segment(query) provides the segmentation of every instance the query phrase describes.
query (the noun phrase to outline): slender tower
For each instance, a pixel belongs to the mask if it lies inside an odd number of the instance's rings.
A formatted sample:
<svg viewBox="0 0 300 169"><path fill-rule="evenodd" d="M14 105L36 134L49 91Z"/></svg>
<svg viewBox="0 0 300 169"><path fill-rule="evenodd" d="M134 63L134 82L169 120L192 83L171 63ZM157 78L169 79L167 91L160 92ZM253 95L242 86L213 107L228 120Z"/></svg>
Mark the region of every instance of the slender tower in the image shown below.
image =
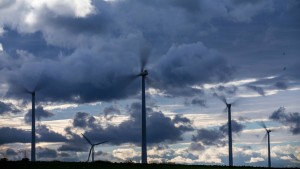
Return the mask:
<svg viewBox="0 0 300 169"><path fill-rule="evenodd" d="M147 163L147 146L146 129L146 107L145 90L145 79L148 74L147 70L142 70L140 76L142 76L142 163L145 164Z"/></svg>
<svg viewBox="0 0 300 169"><path fill-rule="evenodd" d="M31 161L34 162L36 161L36 142L35 138L36 140L35 133L35 91L34 91L30 94L32 94L32 135L31 150Z"/></svg>
<svg viewBox="0 0 300 169"><path fill-rule="evenodd" d="M270 134L271 130L267 130L268 140L268 167L271 168L271 160L270 147Z"/></svg>
<svg viewBox="0 0 300 169"><path fill-rule="evenodd" d="M228 143L229 151L229 166L233 166L233 162L232 149L232 130L231 126L232 128L231 123L231 104L227 104L228 112L228 139L229 143L228 141L229 145Z"/></svg>

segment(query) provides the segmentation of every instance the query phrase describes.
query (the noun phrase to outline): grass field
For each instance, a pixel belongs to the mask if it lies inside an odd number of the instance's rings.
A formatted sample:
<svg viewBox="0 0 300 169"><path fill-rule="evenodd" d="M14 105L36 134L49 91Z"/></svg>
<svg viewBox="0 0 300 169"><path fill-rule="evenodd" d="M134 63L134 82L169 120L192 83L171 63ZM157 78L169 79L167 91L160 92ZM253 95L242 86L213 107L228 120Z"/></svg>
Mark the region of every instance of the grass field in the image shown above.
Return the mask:
<svg viewBox="0 0 300 169"><path fill-rule="evenodd" d="M212 166L190 165L168 164L150 164L144 165L140 164L122 163L97 162L92 163L82 162L37 162L33 163L29 162L13 161L7 161L3 162L0 162L0 169L11 169L9 168L16 169L122 169L120 168L129 169L227 169L232 168L237 169L241 168L246 169L259 169L264 167L252 167L246 166L248 167L239 166L235 167L221 166Z"/></svg>

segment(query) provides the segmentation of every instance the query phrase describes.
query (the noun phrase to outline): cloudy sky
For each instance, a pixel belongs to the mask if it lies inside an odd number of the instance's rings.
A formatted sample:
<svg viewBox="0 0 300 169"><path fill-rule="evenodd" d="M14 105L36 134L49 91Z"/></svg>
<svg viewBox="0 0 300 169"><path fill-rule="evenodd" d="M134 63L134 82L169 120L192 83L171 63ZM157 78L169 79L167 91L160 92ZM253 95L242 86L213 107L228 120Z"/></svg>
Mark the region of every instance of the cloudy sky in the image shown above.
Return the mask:
<svg viewBox="0 0 300 169"><path fill-rule="evenodd" d="M235 103L232 108L233 142L233 165L267 166L267 142L264 138L265 130L259 125L263 121L271 130L272 166L300 166L300 37L300 2L296 0L188 0L50 0L0 0L0 9L0 156L13 160L21 159L26 151L30 155L31 111L31 96L24 91L36 91L37 141L37 160L85 161L90 147L80 134L83 133L94 142L108 141L108 143L96 147L95 159L122 162L130 160L140 162L141 126L141 78L136 76L144 64L149 73L147 80L147 116L148 162L170 162L190 164L209 164L228 165L227 125L227 114L221 98L226 98L229 103Z"/></svg>

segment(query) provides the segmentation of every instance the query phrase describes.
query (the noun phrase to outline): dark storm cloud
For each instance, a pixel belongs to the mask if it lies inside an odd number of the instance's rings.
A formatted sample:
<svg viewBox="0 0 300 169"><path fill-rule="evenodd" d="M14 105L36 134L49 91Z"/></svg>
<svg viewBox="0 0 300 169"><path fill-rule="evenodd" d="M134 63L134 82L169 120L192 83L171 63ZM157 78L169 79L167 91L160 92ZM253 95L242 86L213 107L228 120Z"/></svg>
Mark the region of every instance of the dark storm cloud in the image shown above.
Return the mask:
<svg viewBox="0 0 300 169"><path fill-rule="evenodd" d="M110 119L114 117L114 115L119 115L121 113L119 109L118 108L118 107L111 105L113 106L105 107L103 111L105 118Z"/></svg>
<svg viewBox="0 0 300 169"><path fill-rule="evenodd" d="M61 60L57 61L46 60L37 62L32 61L32 59L23 61L29 64L22 64L18 73L14 71L8 71L8 77L11 84L18 83L18 85L22 85L29 89L35 88L36 84L30 81L36 82L40 79L46 84L44 88L37 92L37 100L63 101L80 102L91 102L99 100L109 100L123 98L137 93L139 88L137 81L135 81L129 85L126 85L132 80L132 76L138 74L138 71L131 71L135 66L137 70L138 68L137 64L129 58L133 56L137 50L133 49L134 51L128 51L125 53L126 57L118 59L119 52L124 51L124 45L127 44L133 43L133 39L137 40L135 43L139 42L138 38L132 37L125 37L123 42L121 38L111 44L107 43L103 49L96 49L92 50L84 49L78 49L70 56L61 58ZM20 97L21 93L17 93L12 86L6 95L8 96ZM116 49L110 49L110 45L114 45ZM98 56L98 50L102 51L100 56ZM120 45L118 50L116 45ZM31 69L35 67L35 72ZM128 40L132 42L124 42ZM127 72L122 71L127 69ZM138 46L137 44L133 46Z"/></svg>
<svg viewBox="0 0 300 169"><path fill-rule="evenodd" d="M219 92L221 92L225 95L229 95L228 94L230 95L234 95L237 91L238 89L239 88L233 85L229 86L224 87L226 86L221 85L216 88L219 94Z"/></svg>
<svg viewBox="0 0 300 169"><path fill-rule="evenodd" d="M101 127L100 122L92 121L87 121L93 116L84 116L83 121L90 123L85 125L88 130L83 133L93 141L97 141L98 142L107 140L109 144L117 145L125 143L133 143L139 145L141 141L141 104L137 103L133 103L129 108L130 116L129 120L124 121L117 126L113 125L109 125L105 128ZM149 144L165 142L171 143L182 140L182 134L189 131L193 130L191 126L191 121L185 117L177 116L172 120L171 118L167 117L161 112L156 112L151 109L153 108L147 108L147 140ZM74 143L67 144L61 147L59 150L66 148L66 146L72 147L76 144L86 144L85 140L84 140L73 133L69 130L73 137ZM77 140L80 139L81 142Z"/></svg>
<svg viewBox="0 0 300 169"><path fill-rule="evenodd" d="M188 10L194 5L201 6L199 2L187 3L167 1L162 7L156 2L151 3L132 1L116 2L112 5L103 1L94 2L96 11L85 17L74 17L67 12L55 15L56 10L47 5L40 7L43 9L37 11L38 24L21 29L26 36L34 36L37 40L33 43L38 43L42 37L53 46L64 49L72 48L72 52L64 52L57 54L48 53L55 56L51 58L45 56L43 60L35 50L42 48L46 51L52 51L52 49L41 46L36 49L24 46L16 55L14 61L19 60L21 64L6 60L6 65L12 69L3 71L6 81L10 86L7 96L20 98L20 94L15 92L11 86L16 82L30 88L34 88L34 84L29 83L29 79L37 80L39 73L48 87L39 92L39 100L77 102L90 102L104 100L122 99L136 94L139 89L137 82L125 87L128 82L128 75L138 74L139 68L138 64L140 43L150 43L153 49L152 60L149 70L150 75L154 77L154 87L172 96L187 96L199 94L203 91L190 87L194 85L199 85L212 82L227 81L231 78L233 71L224 58L214 50L207 47L196 39L183 42L176 32L181 32L188 35L187 38L196 36L185 30L197 30L193 24L198 22L191 22L189 16L183 13L180 8ZM15 29L11 28L5 31L9 32L4 38L11 36L17 38L30 39L26 37L15 36ZM162 21L156 20L161 16L154 12L156 7L167 9L167 11L161 9ZM170 17L180 11L180 18ZM160 24L165 24L165 28L157 29ZM141 19L142 15L149 19ZM211 6L204 2L204 6ZM19 26L27 24L22 22ZM14 50L21 44L17 47L8 50Z"/></svg>
<svg viewBox="0 0 300 169"><path fill-rule="evenodd" d="M37 138L38 141L45 142L63 142L67 141L67 138L60 134L56 132L51 130L45 125L38 125L36 130L38 135Z"/></svg>
<svg viewBox="0 0 300 169"><path fill-rule="evenodd" d="M12 104L10 103L5 103L0 101L0 115L9 114L9 113L14 114L20 113L21 111Z"/></svg>
<svg viewBox="0 0 300 169"><path fill-rule="evenodd" d="M53 149L46 148L40 147L38 147L37 156L39 158L54 158L58 157L57 151Z"/></svg>
<svg viewBox="0 0 300 169"><path fill-rule="evenodd" d="M232 131L233 133L237 133L241 132L244 128L245 126L241 124L240 125L237 121L233 120L231 122ZM220 131L224 132L222 133L227 133L228 131L228 124L224 124L226 125L222 125L220 128Z"/></svg>
<svg viewBox="0 0 300 169"><path fill-rule="evenodd" d="M206 102L207 101L201 98L195 97L197 98L192 98L192 100L187 99L186 98L184 103L186 106L193 105L203 107L207 107Z"/></svg>
<svg viewBox="0 0 300 169"><path fill-rule="evenodd" d="M48 118L54 116L54 114L46 110L44 110L44 108L40 106L38 106L37 108L36 106L35 113L36 118L39 122L42 118ZM29 110L25 115L24 119L26 123L31 123L32 119L32 110Z"/></svg>
<svg viewBox="0 0 300 169"><path fill-rule="evenodd" d="M197 43L188 44L180 45L173 45L169 50L163 57L159 62L155 68L155 70L160 70L155 72L154 73L154 79L156 76L156 84L158 88L167 93L171 95L176 95L177 93L173 90L181 91L181 88L189 89L191 91L186 93L186 95L196 95L202 92L190 86L198 84L199 85L206 83L211 83L227 81L230 79L233 73L233 68L229 66L224 58L220 57L220 54L216 51L209 49L200 42Z"/></svg>
<svg viewBox="0 0 300 169"><path fill-rule="evenodd" d="M199 141L205 145L210 145L225 146L226 143L224 139L228 134L228 124L224 124L217 129L201 129L197 130L197 134L192 136L192 141L197 142ZM239 133L243 130L245 126L241 124L240 124L234 120L233 119L231 123L232 127L232 133Z"/></svg>
<svg viewBox="0 0 300 169"><path fill-rule="evenodd" d="M1 135L0 138L0 144L15 143L27 143L31 142L31 131L7 127L3 127L1 128L0 129L1 133L8 133L5 135ZM37 127L36 131L37 135L37 138L36 136L37 141L42 142L63 142L67 140L64 136L51 130L46 126L42 125L38 126Z"/></svg>
<svg viewBox="0 0 300 169"><path fill-rule="evenodd" d="M205 150L205 147L200 143L192 142L189 147L188 149L191 151L201 151Z"/></svg>
<svg viewBox="0 0 300 169"><path fill-rule="evenodd" d="M269 118L276 121L280 122L284 124L289 125L290 129L290 131L294 134L300 134L300 113L296 112L291 112L287 113L285 108L284 107L280 107L278 110L274 111L270 117Z"/></svg>
<svg viewBox="0 0 300 169"><path fill-rule="evenodd" d="M45 87L38 92L40 100L80 102L89 102L103 100L108 100L124 98L136 94L140 88L138 86L137 80L133 83L127 84L131 81L129 75L138 74L138 67L136 63L129 63L128 59L124 60L122 59L111 61L107 60L109 56L116 57L117 53L122 51L116 50L112 52L108 51L108 56L96 57L96 51L83 49L78 49L72 55L62 59L60 62L54 61L49 61L33 63L29 63L21 66L17 72L8 71L9 83L14 83L25 84L26 88L34 88L35 84L30 84L25 77L38 81L44 81ZM149 76L153 78L155 83L150 86L158 89L171 96L188 96L202 94L202 90L196 89L191 87L192 85L223 81L228 81L232 75L233 71L231 67L214 51L207 48L201 43L189 44L176 47L174 45L167 54L158 62L154 68L149 70ZM18 93L10 86L7 96L19 97L20 93ZM127 57L134 56L138 58L136 51L129 51ZM28 74L32 72L31 68L38 66L36 71L41 73ZM85 62L80 61L83 54ZM104 49L103 55L109 49ZM128 70L128 73L125 73L121 70ZM104 62L106 66L99 66ZM85 76L85 74L90 74L90 76ZM16 83L14 78L18 79ZM99 76L96 78L92 77ZM67 71L72 70L72 72Z"/></svg>
<svg viewBox="0 0 300 169"><path fill-rule="evenodd" d="M207 107L206 102L205 100L197 98L193 98L195 99L192 99L191 104L196 105L203 107Z"/></svg>
<svg viewBox="0 0 300 169"><path fill-rule="evenodd" d="M92 115L91 117L88 113L82 112L77 112L75 116L73 122L73 126L75 127L82 128L91 127L89 128L94 128L96 124L95 125L96 120Z"/></svg>
<svg viewBox="0 0 300 169"><path fill-rule="evenodd" d="M256 86L252 85L247 85L247 89L248 88L254 91L263 96L265 96L265 92L263 88L261 87Z"/></svg>
<svg viewBox="0 0 300 169"><path fill-rule="evenodd" d="M64 53L67 54L71 52L71 50L65 48L61 48L47 44L41 32L37 32L30 34L21 34L14 30L9 28L5 27L5 32L2 37L1 35L0 37L0 41L2 45L5 50L5 52L15 58L17 57L18 53L18 51L23 50L28 51L38 58L55 58Z"/></svg>
<svg viewBox="0 0 300 169"><path fill-rule="evenodd" d="M215 129L209 129L211 130L205 129L201 129L197 130L197 135L193 135L192 140L192 141L196 142L200 141L205 145L218 145L223 146L225 145L225 141L221 139L223 139L225 138L225 134L219 130Z"/></svg>
<svg viewBox="0 0 300 169"><path fill-rule="evenodd" d="M38 9L30 8L26 8L29 4L24 3L16 8L17 11L22 11L26 14L32 12L37 15L38 21L36 24L28 25L21 16L16 14L4 13L3 16L8 16L8 19L3 21L5 25L21 32L29 34L33 32L41 32L48 44L59 46L70 46L75 49L81 46L93 46L93 44L102 45L101 40L109 42L109 38L116 38L137 32L141 32L146 40L155 45L155 52L161 51L154 60L158 60L169 49L172 44L189 44L203 39L208 46L221 46L230 45L229 51L232 49L232 44L241 39L237 45L243 45L248 47L249 39L257 46L257 42L263 43L261 38L265 36L265 30L270 26L269 22L264 22L264 19L276 25L276 20L267 18L265 14L272 14L279 17L271 17L283 19L290 18L291 14L287 15L284 7L279 6L286 6L291 2L265 1L245 1L240 2L234 1L178 1L170 0L162 2L160 1L144 1L129 0L110 3L102 1L93 1L95 11L85 17L75 17L73 13L76 10L65 4L58 3L54 5L43 5ZM245 22L249 23L254 20L257 26L261 26L260 29L253 29L252 24L247 27L257 35L253 40L253 33L246 33L245 26L239 22ZM56 6L59 9L63 7L70 9L62 13L55 10ZM297 11L297 4L292 6L288 9ZM256 62L258 59L251 54L252 60ZM214 37L222 37L221 41ZM115 55L125 56L120 53ZM218 22L212 22L215 18ZM286 24L283 26L288 26L292 24ZM266 45L261 45L263 49ZM249 59L245 59L246 64ZM297 23L292 21L288 23ZM261 58L261 54L257 57Z"/></svg>
<svg viewBox="0 0 300 169"><path fill-rule="evenodd" d="M26 143L30 142L31 138L31 133L30 131L26 131L21 129L12 128L8 127L2 127L1 129L0 127L0 132L2 133L6 133L5 135L1 135L0 138L0 144L13 143L19 142L22 143Z"/></svg>

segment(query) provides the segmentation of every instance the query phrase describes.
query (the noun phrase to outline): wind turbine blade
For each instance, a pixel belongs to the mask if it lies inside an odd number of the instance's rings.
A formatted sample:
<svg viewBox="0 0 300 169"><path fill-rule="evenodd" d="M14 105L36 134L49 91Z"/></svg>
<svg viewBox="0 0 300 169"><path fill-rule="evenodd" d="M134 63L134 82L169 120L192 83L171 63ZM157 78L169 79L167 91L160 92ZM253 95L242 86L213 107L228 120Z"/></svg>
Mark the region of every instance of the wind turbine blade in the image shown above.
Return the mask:
<svg viewBox="0 0 300 169"><path fill-rule="evenodd" d="M215 92L213 95L213 96L217 97L217 98L223 102L223 103L227 105L228 104L226 99L225 96L216 94Z"/></svg>
<svg viewBox="0 0 300 169"><path fill-rule="evenodd" d="M267 131L262 140L264 142L265 142L267 138L267 134L268 136Z"/></svg>
<svg viewBox="0 0 300 169"><path fill-rule="evenodd" d="M223 113L227 113L228 109L227 106L223 109Z"/></svg>
<svg viewBox="0 0 300 169"><path fill-rule="evenodd" d="M262 121L257 123L259 124L257 125L259 125L265 129L266 131L267 129L266 124Z"/></svg>
<svg viewBox="0 0 300 169"><path fill-rule="evenodd" d="M92 150L94 146L93 144L90 149L88 158L87 163L89 161Z"/></svg>
<svg viewBox="0 0 300 169"><path fill-rule="evenodd" d="M100 142L93 145L98 145L103 144L109 141L102 141L104 142Z"/></svg>
<svg viewBox="0 0 300 169"><path fill-rule="evenodd" d="M93 145L89 139L83 134L81 132L82 135L90 145Z"/></svg>
<svg viewBox="0 0 300 169"><path fill-rule="evenodd" d="M149 57L151 52L151 49L149 45L145 45L141 47L140 52L140 61L141 71L143 71L146 66L148 62Z"/></svg>

